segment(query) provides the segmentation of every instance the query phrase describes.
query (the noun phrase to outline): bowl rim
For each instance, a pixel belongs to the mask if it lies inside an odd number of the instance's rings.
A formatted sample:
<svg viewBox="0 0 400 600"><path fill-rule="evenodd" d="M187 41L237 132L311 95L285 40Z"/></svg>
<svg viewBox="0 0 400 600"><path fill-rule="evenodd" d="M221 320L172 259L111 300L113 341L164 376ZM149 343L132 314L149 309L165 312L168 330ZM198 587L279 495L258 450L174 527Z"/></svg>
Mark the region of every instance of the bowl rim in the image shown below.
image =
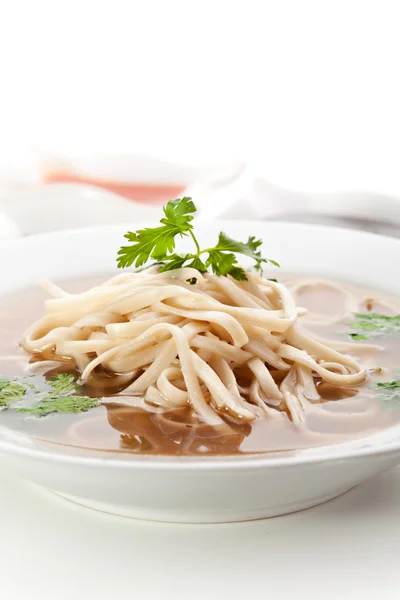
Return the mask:
<svg viewBox="0 0 400 600"><path fill-rule="evenodd" d="M312 465L332 461L357 459L400 454L400 424L393 427L353 440L292 451L279 451L271 453L249 453L237 455L193 456L175 456L133 455L128 453L110 452L105 453L100 450L83 449L33 438L0 426L0 451L15 456L54 461L64 464L105 468L133 469L196 470L241 470L272 468L290 468L302 465ZM369 240L392 247L400 257L400 239L375 233L325 225L276 221L262 221L266 228L280 229L313 235L318 231L328 236L339 235L361 240L365 243ZM32 246L38 241L50 243L56 239L88 235L110 235L129 229L129 223L70 229L41 233L25 237L0 240L0 251L17 246ZM211 222L225 227L238 226L238 221L233 219L219 219ZM252 220L240 220L240 226L244 228L259 227L261 222ZM153 222L145 219L134 226L147 226ZM18 443L14 438L29 440L29 444Z"/></svg>
<svg viewBox="0 0 400 600"><path fill-rule="evenodd" d="M239 455L187 456L136 455L122 452L108 452L65 445L35 438L9 430L5 432L7 437L24 438L29 441L30 445L21 445L16 441L9 441L0 437L0 452L5 451L10 455L60 463L65 465L104 468L151 470L185 471L200 470L212 471L217 470L250 470L299 467L339 461L355 460L371 457L375 458L400 455L400 424L384 430L358 439L291 451L278 451L270 453L244 453ZM378 442L382 439L383 443Z"/></svg>
<svg viewBox="0 0 400 600"><path fill-rule="evenodd" d="M285 228L293 230L299 230L315 232L320 230L330 234L334 233L354 237L379 240L383 243L389 242L399 246L400 250L400 238L394 237L373 231L359 230L346 227L321 224L278 220L232 219L220 217L209 222L201 221L201 226L212 224L222 224L235 227L240 223L241 227L245 228L253 226L258 228L262 223L265 227L274 228ZM153 220L148 218L144 218L134 224L130 222L124 223L115 223L107 225L100 225L71 228L67 228L62 230L46 231L24 236L12 238L0 239L0 247L17 244L29 243L38 239L50 239L86 233L100 234L116 232L120 232L121 228L126 229L130 226L141 227L155 224ZM200 227L200 218L198 224Z"/></svg>

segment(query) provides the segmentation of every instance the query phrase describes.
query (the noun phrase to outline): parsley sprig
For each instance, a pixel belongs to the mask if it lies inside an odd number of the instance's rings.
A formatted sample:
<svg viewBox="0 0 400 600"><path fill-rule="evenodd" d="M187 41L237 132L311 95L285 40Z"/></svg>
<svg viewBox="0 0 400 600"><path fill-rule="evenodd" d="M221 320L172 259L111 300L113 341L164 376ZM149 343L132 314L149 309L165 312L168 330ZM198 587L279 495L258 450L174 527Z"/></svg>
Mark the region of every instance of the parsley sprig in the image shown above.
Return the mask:
<svg viewBox="0 0 400 600"><path fill-rule="evenodd" d="M213 247L202 249L193 231L193 214L197 210L191 198L185 197L167 203L163 208L164 216L160 221L160 227L141 229L134 232L129 232L124 236L130 242L130 246L122 246L119 251L117 259L118 267L123 268L131 266L138 268L152 260L162 263L159 271L163 272L178 269L184 267L191 267L203 273L210 268L215 275L225 276L229 275L237 280L246 280L247 276L243 268L238 265L236 254L244 255L255 261L254 269L261 272L263 263L269 263L275 266L280 267L278 263L270 259L266 259L261 256L260 246L263 242L250 235L246 243L234 240L224 233L220 231L217 244ZM182 255L175 253L176 236L191 237L195 247L195 252Z"/></svg>

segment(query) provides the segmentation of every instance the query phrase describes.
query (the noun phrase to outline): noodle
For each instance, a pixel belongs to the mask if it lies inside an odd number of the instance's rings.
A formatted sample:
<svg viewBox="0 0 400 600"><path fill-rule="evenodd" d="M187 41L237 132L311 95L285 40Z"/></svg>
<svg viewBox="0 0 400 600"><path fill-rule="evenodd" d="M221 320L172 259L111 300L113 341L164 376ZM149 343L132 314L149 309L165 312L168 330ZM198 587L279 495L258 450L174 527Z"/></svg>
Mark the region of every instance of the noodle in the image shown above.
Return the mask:
<svg viewBox="0 0 400 600"><path fill-rule="evenodd" d="M338 351L347 349L349 344L321 340L298 325L307 310L297 307L291 292L282 284L267 280L256 274L248 273L248 281L238 281L186 268L160 273L157 266L138 273L123 273L84 293L68 294L50 282L43 282L42 287L53 297L46 301L46 315L29 328L23 339L23 346L29 353L42 354L45 359L72 359L81 373L82 382L90 382L101 369L125 382L124 396L141 395L145 403L169 409L190 406L197 417L206 424L219 425L224 424L223 415L227 414L243 422L250 422L262 415L272 418L288 414L296 427L304 428L306 411L317 409L320 401L316 381L320 380L339 387L358 386L365 381L367 374L355 359ZM346 312L354 309L352 298L346 295ZM359 345L365 350L378 350L376 346ZM187 281L194 278L197 283L191 284Z"/></svg>

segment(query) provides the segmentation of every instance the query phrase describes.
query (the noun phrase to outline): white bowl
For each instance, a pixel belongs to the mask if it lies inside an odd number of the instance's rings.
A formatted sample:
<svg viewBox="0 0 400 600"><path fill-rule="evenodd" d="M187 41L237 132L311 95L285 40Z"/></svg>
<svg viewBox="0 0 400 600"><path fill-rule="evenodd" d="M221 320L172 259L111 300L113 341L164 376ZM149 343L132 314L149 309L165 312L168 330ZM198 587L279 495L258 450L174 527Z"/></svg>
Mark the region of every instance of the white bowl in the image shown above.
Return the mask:
<svg viewBox="0 0 400 600"><path fill-rule="evenodd" d="M254 519L286 513L306 508L333 498L378 473L394 466L400 462L400 427L395 427L363 439L308 450L236 457L151 457L73 449L29 438L0 427L0 456L4 465L30 480L84 505L121 515L155 520L181 522L224 522ZM360 232L307 225L237 221L224 221L199 226L199 239L205 243L215 240L220 228L239 239L252 234L264 239L265 254L278 260L285 271L315 274L362 283L394 293L400 293L400 282L396 275L400 268L400 240ZM31 286L44 277L56 280L99 274L108 274L115 270L115 254L128 225L67 231L6 241L0 244L2 260L2 276L0 280L0 296ZM134 229L150 224L135 222Z"/></svg>

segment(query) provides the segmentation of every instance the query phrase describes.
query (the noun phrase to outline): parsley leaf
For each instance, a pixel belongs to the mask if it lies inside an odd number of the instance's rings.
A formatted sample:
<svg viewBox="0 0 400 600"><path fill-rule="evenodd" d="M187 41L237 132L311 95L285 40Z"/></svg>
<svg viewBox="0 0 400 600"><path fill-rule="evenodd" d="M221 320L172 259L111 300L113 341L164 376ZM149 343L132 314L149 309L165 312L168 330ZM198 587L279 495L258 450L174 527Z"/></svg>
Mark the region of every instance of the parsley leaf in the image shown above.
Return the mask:
<svg viewBox="0 0 400 600"><path fill-rule="evenodd" d="M253 236L249 236L248 241L245 243L239 242L231 238L223 232L220 232L218 242L214 250L223 251L229 251L247 256L256 261L255 270L262 271L262 263L270 263L279 268L279 264L275 261L263 258L259 249L262 244L262 240L258 240Z"/></svg>
<svg viewBox="0 0 400 600"><path fill-rule="evenodd" d="M236 257L233 253L225 253L221 251L216 249L212 249L209 253L209 258L207 259L206 266L211 266L213 273L217 275L221 275L225 276L232 273L233 269L236 276L235 278L243 279L247 279L246 275L244 270L237 266L238 265Z"/></svg>
<svg viewBox="0 0 400 600"><path fill-rule="evenodd" d="M160 260L164 258L175 249L175 237L179 235L183 236L194 227L190 223L193 219L190 213L196 212L196 208L190 198L184 198L168 202L164 209L165 218L160 219L161 227L141 229L136 232L129 232L124 236L132 244L129 246L124 246L119 250L117 259L118 267L123 268L133 265L138 268L151 259Z"/></svg>
<svg viewBox="0 0 400 600"><path fill-rule="evenodd" d="M123 268L133 265L137 268L152 259L163 263L159 271L164 272L187 267L196 269L201 272L206 272L210 267L214 274L222 276L229 275L238 281L247 279L246 272L238 263L236 255L240 254L248 257L255 261L255 269L261 272L263 264L269 263L279 268L278 262L263 258L260 249L262 242L253 236L249 237L246 243L234 240L223 232L219 233L218 241L216 246L202 250L193 231L192 221L196 208L190 197L184 197L167 203L163 210L165 217L160 220L161 226L153 228L148 228L128 233L124 236L131 242L131 246L124 246L119 250L117 259L118 267ZM183 255L174 253L176 235L191 237L196 247L196 252ZM209 254L205 261L200 257L204 254ZM194 281L194 277L187 281Z"/></svg>
<svg viewBox="0 0 400 600"><path fill-rule="evenodd" d="M164 272L172 270L179 269L183 267L185 262L188 260L186 256L181 256L176 254L172 254L172 255L164 257L165 261L166 261L160 268L160 272Z"/></svg>
<svg viewBox="0 0 400 600"><path fill-rule="evenodd" d="M378 337L387 336L393 334L400 334L400 315L391 316L378 313L354 313L355 321L347 325L352 331L346 334L356 341L362 341L367 340L371 337Z"/></svg>
<svg viewBox="0 0 400 600"><path fill-rule="evenodd" d="M200 272L202 273L207 271L207 267L205 263L198 257L195 257L185 266L196 269Z"/></svg>
<svg viewBox="0 0 400 600"><path fill-rule="evenodd" d="M236 280L243 281L247 280L247 276L245 271L240 267L233 266L229 272L229 275L235 279Z"/></svg>
<svg viewBox="0 0 400 600"><path fill-rule="evenodd" d="M160 222L165 224L169 224L181 228L183 232L187 230L188 223L190 223L194 217L190 214L196 212L196 208L191 198L185 197L181 199L177 199L173 201L169 201L163 209L165 216Z"/></svg>

